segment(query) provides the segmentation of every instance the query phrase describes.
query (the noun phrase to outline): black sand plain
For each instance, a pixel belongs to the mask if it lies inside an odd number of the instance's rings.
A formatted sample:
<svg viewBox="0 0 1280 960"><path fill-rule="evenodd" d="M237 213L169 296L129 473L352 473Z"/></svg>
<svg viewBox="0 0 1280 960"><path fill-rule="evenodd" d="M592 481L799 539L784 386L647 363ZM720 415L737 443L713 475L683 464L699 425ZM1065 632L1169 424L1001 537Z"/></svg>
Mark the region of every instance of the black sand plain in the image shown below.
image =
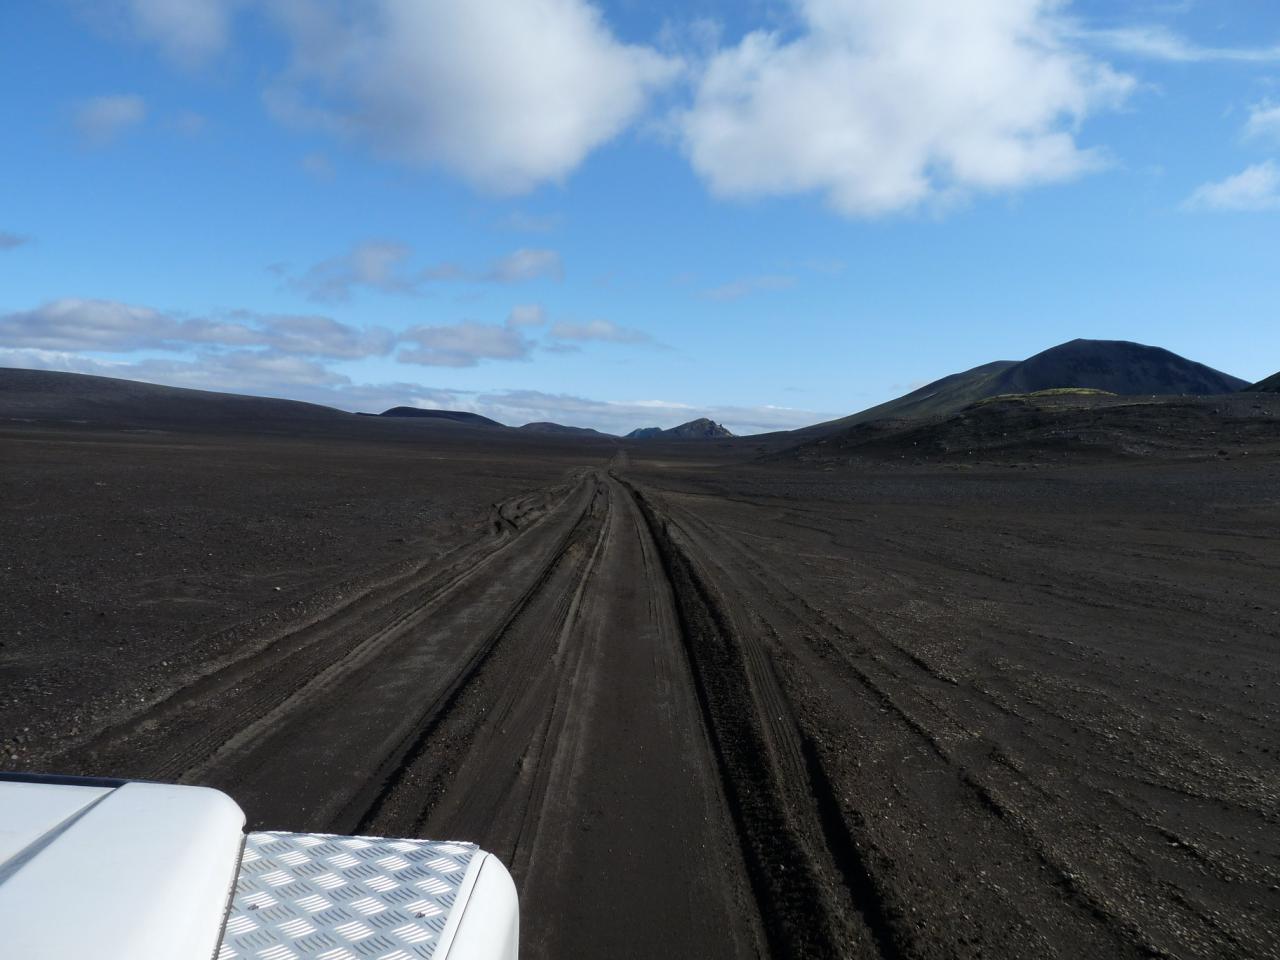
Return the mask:
<svg viewBox="0 0 1280 960"><path fill-rule="evenodd" d="M1079 403L1059 412L996 404L963 422L862 435L795 451L777 438L651 445L356 418L187 424L14 416L0 423L0 744L9 768L209 783L234 795L255 827L474 839L509 864L522 895L523 957L1280 957L1280 397L1230 398L1111 410Z"/></svg>

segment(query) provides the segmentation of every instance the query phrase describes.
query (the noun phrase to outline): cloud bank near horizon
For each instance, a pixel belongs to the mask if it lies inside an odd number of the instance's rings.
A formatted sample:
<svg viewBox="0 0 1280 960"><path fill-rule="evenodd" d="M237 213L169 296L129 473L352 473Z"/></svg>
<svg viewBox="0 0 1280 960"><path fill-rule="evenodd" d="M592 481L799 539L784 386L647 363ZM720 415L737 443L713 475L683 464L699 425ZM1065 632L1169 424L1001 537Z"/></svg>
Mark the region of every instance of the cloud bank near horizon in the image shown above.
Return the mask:
<svg viewBox="0 0 1280 960"><path fill-rule="evenodd" d="M834 418L837 414L778 406L703 405L669 400L604 400L532 390L467 390L436 387L410 382L360 383L310 358L247 350L197 352L192 359L145 358L126 360L91 357L68 351L0 346L0 366L78 373L137 380L171 386L302 400L353 412L375 412L401 405L475 412L515 427L530 422L550 421L622 435L638 427L658 426L668 428L703 416L722 423L740 435L792 429Z"/></svg>
<svg viewBox="0 0 1280 960"><path fill-rule="evenodd" d="M824 414L773 406L705 406L670 400L615 401L527 390L491 391L448 389L407 382L363 383L334 367L339 362L383 357L411 367L471 368L484 362L528 362L538 350L579 349L594 343L622 349L662 347L645 333L604 320L552 322L543 306L525 303L514 306L502 324L466 320L449 324L416 324L400 330L353 326L319 314L281 315L234 310L215 316L195 316L103 299L60 298L30 309L0 313L0 365L96 374L184 387L300 399L354 411L374 411L403 404L471 410L513 425L548 419L622 434L638 426L670 426L705 415L743 433L793 428L824 418Z"/></svg>

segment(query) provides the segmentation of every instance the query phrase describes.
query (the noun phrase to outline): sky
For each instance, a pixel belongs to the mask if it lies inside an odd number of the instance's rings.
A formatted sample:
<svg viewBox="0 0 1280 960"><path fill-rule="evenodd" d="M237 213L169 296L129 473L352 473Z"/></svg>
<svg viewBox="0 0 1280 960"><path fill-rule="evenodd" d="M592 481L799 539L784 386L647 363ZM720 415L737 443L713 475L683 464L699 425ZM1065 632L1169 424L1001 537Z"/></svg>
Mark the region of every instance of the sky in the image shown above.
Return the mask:
<svg viewBox="0 0 1280 960"><path fill-rule="evenodd" d="M1280 371L1280 8L1273 0L971 0L9 0L0 7L0 363L300 399L369 412L400 404L472 410L513 425L544 419L616 432L710 416L739 434L791 428L850 413L996 358L1018 360L1077 336L1153 343L1252 382Z"/></svg>

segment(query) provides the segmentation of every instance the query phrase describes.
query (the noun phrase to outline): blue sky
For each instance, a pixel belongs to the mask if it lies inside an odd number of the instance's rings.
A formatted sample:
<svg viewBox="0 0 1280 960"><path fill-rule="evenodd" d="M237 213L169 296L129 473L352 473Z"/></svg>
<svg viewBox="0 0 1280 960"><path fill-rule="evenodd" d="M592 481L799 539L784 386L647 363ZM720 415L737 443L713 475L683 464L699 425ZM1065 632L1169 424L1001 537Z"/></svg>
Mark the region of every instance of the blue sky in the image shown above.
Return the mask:
<svg viewBox="0 0 1280 960"><path fill-rule="evenodd" d="M657 3L575 0L259 0L14 0L0 10L0 118L8 148L0 152L0 364L61 369L305 399L366 411L404 402L476 410L513 424L545 418L617 431L709 415L744 433L801 425L875 404L931 379L995 359L1018 359L1077 336L1152 342L1252 381L1280 370L1280 8L1268 0L1078 4L1030 0L821 0Z"/></svg>

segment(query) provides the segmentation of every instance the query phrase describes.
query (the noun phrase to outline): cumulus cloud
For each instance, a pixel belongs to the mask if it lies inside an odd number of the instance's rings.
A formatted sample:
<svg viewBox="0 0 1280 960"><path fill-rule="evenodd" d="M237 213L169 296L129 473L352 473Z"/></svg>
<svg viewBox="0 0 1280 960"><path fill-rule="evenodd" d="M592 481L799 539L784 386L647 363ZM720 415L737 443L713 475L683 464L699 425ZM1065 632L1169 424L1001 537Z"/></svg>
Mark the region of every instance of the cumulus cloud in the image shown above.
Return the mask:
<svg viewBox="0 0 1280 960"><path fill-rule="evenodd" d="M74 117L75 126L84 142L92 146L103 146L113 141L126 130L143 122L146 116L146 104L142 97L130 94L118 94L93 97L82 101L76 106Z"/></svg>
<svg viewBox="0 0 1280 960"><path fill-rule="evenodd" d="M418 326L402 332L400 340L413 345L401 350L395 358L401 363L450 367L473 367L483 360L524 360L529 358L535 344L517 330L504 326L465 321L460 324L432 326Z"/></svg>
<svg viewBox="0 0 1280 960"><path fill-rule="evenodd" d="M701 298L716 301L730 301L737 300L755 293L791 288L796 282L795 277L788 275L774 274L740 278L725 284L702 291Z"/></svg>
<svg viewBox="0 0 1280 960"><path fill-rule="evenodd" d="M251 311L237 310L229 314L232 318L243 321L249 331L248 336L273 349L288 353L304 354L339 359L353 359L390 353L396 338L390 331L379 327L356 327L324 316L312 315L260 314Z"/></svg>
<svg viewBox="0 0 1280 960"><path fill-rule="evenodd" d="M222 318L186 317L148 307L97 299L61 298L29 310L0 314L0 344L6 347L59 351L89 351L119 353L143 350L179 350L203 347L234 348L256 347L286 354L301 354L338 359L351 359L390 352L394 337L385 330L356 328L322 316L261 315L248 311L234 311Z"/></svg>
<svg viewBox="0 0 1280 960"><path fill-rule="evenodd" d="M985 0L957 4L944 0L794 0L802 31L792 39L764 30L750 33L736 46L714 53L698 83L693 105L677 121L691 163L717 195L734 197L819 192L837 211L850 216L877 216L976 191L1008 190L1071 178L1100 167L1103 157L1076 144L1075 127L1094 111L1120 103L1134 83L1071 43L1057 0Z"/></svg>
<svg viewBox="0 0 1280 960"><path fill-rule="evenodd" d="M1280 104L1265 101L1251 107L1244 131L1246 138L1261 140L1268 140L1280 144Z"/></svg>
<svg viewBox="0 0 1280 960"><path fill-rule="evenodd" d="M598 319L582 323L563 321L555 323L550 330L551 338L563 341L597 341L628 344L651 343L653 338L641 331L617 325L608 320Z"/></svg>
<svg viewBox="0 0 1280 960"><path fill-rule="evenodd" d="M231 310L215 316L190 316L112 300L60 298L31 309L0 314L0 347L16 350L125 354L138 351L203 352L206 356L241 351L245 363L251 353L284 364L284 358L350 360L392 354L402 363L430 366L473 367L483 361L528 361L539 344L524 332L548 322L541 305L525 304L514 307L502 325L467 320L459 323L414 326L397 333L380 327L357 327L320 315L263 314L247 310ZM573 349L573 342L599 341L626 344L654 343L647 334L602 320L585 323L559 322L550 328L543 349Z"/></svg>
<svg viewBox="0 0 1280 960"><path fill-rule="evenodd" d="M1219 181L1204 184L1197 188L1186 201L1185 206L1189 209L1198 211L1241 212L1271 211L1280 209L1280 166L1271 160L1247 167L1239 173Z"/></svg>
<svg viewBox="0 0 1280 960"><path fill-rule="evenodd" d="M0 251L10 250L23 245L29 242L30 238L27 236L0 230Z"/></svg>
<svg viewBox="0 0 1280 960"><path fill-rule="evenodd" d="M545 309L540 304L523 304L512 307L505 324L510 328L536 327L545 324L547 317Z"/></svg>
<svg viewBox="0 0 1280 960"><path fill-rule="evenodd" d="M445 167L477 185L501 193L524 192L542 182L562 179L579 165L588 153L616 136L636 118L653 92L676 77L679 65L649 48L617 41L597 7L586 0L361 0L344 5L312 0L277 0L271 5L294 45L292 69L268 92L267 103L282 118L370 142L378 151L415 165Z"/></svg>
<svg viewBox="0 0 1280 960"><path fill-rule="evenodd" d="M562 280L564 271L561 256L557 251L548 249L521 248L495 262L483 275L484 279L501 283L512 283L546 278L547 279Z"/></svg>

